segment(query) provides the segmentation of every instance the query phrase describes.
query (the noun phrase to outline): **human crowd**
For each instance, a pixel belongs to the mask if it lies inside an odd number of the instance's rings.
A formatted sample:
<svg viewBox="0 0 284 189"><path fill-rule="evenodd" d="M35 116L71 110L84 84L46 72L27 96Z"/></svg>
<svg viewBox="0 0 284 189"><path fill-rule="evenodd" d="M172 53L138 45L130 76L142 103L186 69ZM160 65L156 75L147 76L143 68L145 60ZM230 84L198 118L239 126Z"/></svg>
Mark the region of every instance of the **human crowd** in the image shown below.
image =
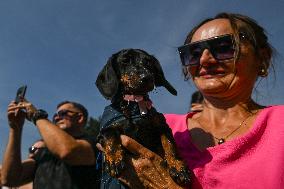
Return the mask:
<svg viewBox="0 0 284 189"><path fill-rule="evenodd" d="M31 102L25 99L18 103L12 101L8 106L7 113L9 129L9 136L3 159L0 175L0 186L17 187L32 181L34 189L82 189L93 188L109 189L144 188L180 188L207 189L211 188L224 189L246 189L250 188L259 189L265 188L280 189L284 187L284 105L260 105L251 97L257 82L269 76L273 65L272 58L275 52L270 43L263 27L258 24L255 20L245 15L230 13L219 13L214 17L203 20L190 31L186 37L183 45L178 48L184 78L193 82L198 91L193 94L189 112L185 114L164 114L166 121L170 128L174 137L178 152L189 169L193 172L190 183L185 186L179 185L166 170L167 165L163 164L160 156L126 135L120 135L122 145L128 152L128 159L125 163L133 168L131 173L127 168L113 180L114 184L109 185L101 181L101 176L107 173L103 166L98 166L97 148L104 154L108 149L97 143L97 139L83 131L88 119L88 110L78 102L64 101L57 105L56 112L50 121L46 111L37 107ZM29 157L22 160L21 153L22 134L26 120L32 122L36 127L41 137L29 150Z"/></svg>

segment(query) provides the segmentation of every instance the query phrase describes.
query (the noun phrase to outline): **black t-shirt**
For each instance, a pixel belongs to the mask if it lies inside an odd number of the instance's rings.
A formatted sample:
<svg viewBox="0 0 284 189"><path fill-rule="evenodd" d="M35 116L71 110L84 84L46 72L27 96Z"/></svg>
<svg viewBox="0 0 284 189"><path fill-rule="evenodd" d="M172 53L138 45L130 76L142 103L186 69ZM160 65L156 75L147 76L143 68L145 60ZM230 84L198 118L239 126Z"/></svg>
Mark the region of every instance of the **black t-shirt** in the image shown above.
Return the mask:
<svg viewBox="0 0 284 189"><path fill-rule="evenodd" d="M36 170L34 179L33 184L33 189L93 189L97 188L96 177L96 170L95 165L73 166L69 165L61 160L55 157L47 148L42 148L36 155L34 159L36 160ZM95 139L91 137L84 136L79 138L85 140L91 144L95 152Z"/></svg>

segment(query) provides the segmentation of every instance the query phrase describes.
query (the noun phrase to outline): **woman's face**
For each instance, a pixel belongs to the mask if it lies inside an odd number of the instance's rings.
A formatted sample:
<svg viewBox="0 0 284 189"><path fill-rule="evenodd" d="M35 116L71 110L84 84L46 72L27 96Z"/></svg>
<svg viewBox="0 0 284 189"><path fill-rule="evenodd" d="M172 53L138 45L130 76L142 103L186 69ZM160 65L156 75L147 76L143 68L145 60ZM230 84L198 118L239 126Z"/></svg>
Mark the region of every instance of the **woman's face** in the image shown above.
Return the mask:
<svg viewBox="0 0 284 189"><path fill-rule="evenodd" d="M252 46L245 39L241 41L240 48L240 55L238 60L234 64L234 58L220 61L216 60L208 49L204 50L200 58L200 66L188 66L187 68L191 75L194 82L197 87L203 94L203 95L208 97L227 98L242 97L247 99L251 96L252 90L260 69L260 60L256 57ZM216 19L206 23L199 28L193 35L191 42L195 42L206 39L227 34L232 34L233 31L229 22L227 19Z"/></svg>

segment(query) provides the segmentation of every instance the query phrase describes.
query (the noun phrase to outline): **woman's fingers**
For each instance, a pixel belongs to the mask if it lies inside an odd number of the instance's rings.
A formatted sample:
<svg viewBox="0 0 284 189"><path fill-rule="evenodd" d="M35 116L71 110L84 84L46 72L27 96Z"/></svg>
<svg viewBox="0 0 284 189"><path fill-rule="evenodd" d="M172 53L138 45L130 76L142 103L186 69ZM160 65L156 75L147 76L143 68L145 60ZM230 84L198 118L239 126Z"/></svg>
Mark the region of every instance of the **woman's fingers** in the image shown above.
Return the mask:
<svg viewBox="0 0 284 189"><path fill-rule="evenodd" d="M120 180L127 185L133 188L139 188L139 186L143 188L155 189L162 188L169 188L167 187L170 183L171 179L166 169L161 165L162 161L162 158L153 152L146 148L141 145L131 138L121 134L122 145L137 156L130 158L129 167L126 171L125 170L119 179Z"/></svg>
<svg viewBox="0 0 284 189"><path fill-rule="evenodd" d="M133 139L125 135L121 135L122 145L128 150L133 153L136 157L134 158L132 158L132 163L137 169L141 168L153 163L158 163L159 165L162 161L162 158L158 155L150 150L146 148L137 142Z"/></svg>
<svg viewBox="0 0 284 189"><path fill-rule="evenodd" d="M103 147L102 147L100 143L97 143L96 146L100 151L104 152L105 151Z"/></svg>

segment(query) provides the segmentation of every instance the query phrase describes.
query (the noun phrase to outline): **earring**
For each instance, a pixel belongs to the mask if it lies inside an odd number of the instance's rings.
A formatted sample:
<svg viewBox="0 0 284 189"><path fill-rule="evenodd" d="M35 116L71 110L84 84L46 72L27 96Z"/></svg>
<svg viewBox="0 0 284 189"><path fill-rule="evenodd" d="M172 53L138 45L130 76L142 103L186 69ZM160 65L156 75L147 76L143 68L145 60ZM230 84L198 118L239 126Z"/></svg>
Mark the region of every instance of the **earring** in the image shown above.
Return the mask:
<svg viewBox="0 0 284 189"><path fill-rule="evenodd" d="M262 77L266 77L268 74L267 69L263 69L265 68L261 69L259 76Z"/></svg>

